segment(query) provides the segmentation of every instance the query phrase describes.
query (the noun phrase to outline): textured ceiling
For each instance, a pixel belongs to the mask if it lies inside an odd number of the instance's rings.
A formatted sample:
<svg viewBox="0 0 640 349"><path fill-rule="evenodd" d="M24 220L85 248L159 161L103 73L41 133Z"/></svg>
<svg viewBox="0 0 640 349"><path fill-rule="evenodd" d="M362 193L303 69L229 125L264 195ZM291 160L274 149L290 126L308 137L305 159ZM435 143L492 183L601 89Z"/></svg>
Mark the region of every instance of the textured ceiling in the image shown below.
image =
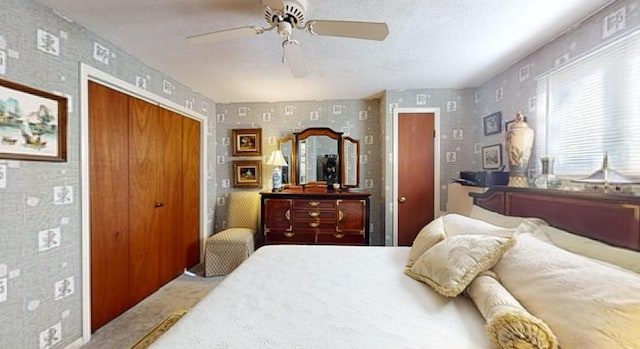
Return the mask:
<svg viewBox="0 0 640 349"><path fill-rule="evenodd" d="M387 89L442 88L461 88L478 86L611 1L605 0L308 0L307 19L330 19L387 22L390 34L384 42L331 37L313 36L307 32L295 30L292 37L301 43L310 75L296 80L281 60L281 40L275 31L228 41L196 45L185 41L186 36L236 27L253 25L266 26L261 0L37 0L112 42L178 81L218 102L259 102L367 98Z"/></svg>

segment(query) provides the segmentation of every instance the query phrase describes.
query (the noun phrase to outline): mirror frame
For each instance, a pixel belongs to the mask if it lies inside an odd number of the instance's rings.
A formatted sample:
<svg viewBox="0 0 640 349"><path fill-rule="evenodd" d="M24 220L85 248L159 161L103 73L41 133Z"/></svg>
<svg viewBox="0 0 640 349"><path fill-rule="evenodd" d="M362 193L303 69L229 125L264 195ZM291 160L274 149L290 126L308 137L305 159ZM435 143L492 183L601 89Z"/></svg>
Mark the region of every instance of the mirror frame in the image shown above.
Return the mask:
<svg viewBox="0 0 640 349"><path fill-rule="evenodd" d="M296 170L297 162L297 145L295 137L292 135L288 136L284 137L277 140L277 150L281 150L281 145L290 142L291 144L291 154L288 166L289 170L289 183L282 183L292 185L297 184Z"/></svg>
<svg viewBox="0 0 640 349"><path fill-rule="evenodd" d="M336 152L338 156L339 169L338 174L337 183L342 183L342 166L343 168L342 159L342 132L337 132L329 128L308 128L298 133L294 133L296 153L296 170L295 185L301 185L298 174L301 172L299 168L300 162L298 158L300 151L300 142L312 136L326 136L332 139L336 140ZM323 181L308 181L304 184L313 183L326 183Z"/></svg>
<svg viewBox="0 0 640 349"><path fill-rule="evenodd" d="M344 188L354 188L359 187L360 171L360 163L359 159L360 151L360 141L348 136L343 136L340 144L341 148L341 154L344 156L340 158L341 186ZM345 160L348 155L345 148L347 142L354 144L355 148L355 184L347 184L347 169L345 165Z"/></svg>

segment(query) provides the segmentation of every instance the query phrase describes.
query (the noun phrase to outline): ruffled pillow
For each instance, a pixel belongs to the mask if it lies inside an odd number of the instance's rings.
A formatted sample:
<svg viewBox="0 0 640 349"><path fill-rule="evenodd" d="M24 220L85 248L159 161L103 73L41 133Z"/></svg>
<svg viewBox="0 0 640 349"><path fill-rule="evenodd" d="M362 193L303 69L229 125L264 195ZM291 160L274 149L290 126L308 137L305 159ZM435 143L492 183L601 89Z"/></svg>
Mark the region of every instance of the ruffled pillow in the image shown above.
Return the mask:
<svg viewBox="0 0 640 349"><path fill-rule="evenodd" d="M475 278L466 290L466 294L472 299L487 322L487 330L490 338L495 345L501 349L525 348L540 349L558 349L558 340L547 324L527 311L496 278L495 274L488 272Z"/></svg>
<svg viewBox="0 0 640 349"><path fill-rule="evenodd" d="M513 239L486 235L460 235L448 238L436 244L421 255L412 267L405 270L405 274L415 279L426 283L439 293L448 297L454 297L462 293L465 289L478 274L493 267L507 250L513 246Z"/></svg>

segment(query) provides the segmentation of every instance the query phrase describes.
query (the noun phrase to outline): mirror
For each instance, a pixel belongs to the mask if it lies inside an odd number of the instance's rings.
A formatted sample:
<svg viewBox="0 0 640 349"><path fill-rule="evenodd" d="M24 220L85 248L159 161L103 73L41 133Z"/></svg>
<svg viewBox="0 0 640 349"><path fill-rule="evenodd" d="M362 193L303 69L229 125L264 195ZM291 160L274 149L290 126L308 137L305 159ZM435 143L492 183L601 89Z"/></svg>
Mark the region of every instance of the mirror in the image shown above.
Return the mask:
<svg viewBox="0 0 640 349"><path fill-rule="evenodd" d="M359 141L350 137L346 136L342 140L342 155L343 153L342 162L342 181L341 186L345 188L355 187L359 187Z"/></svg>
<svg viewBox="0 0 640 349"><path fill-rule="evenodd" d="M328 128L309 128L295 134L297 153L296 163L297 167L297 184L301 185L312 182L341 183L340 178L341 173L340 166L342 133L334 131Z"/></svg>
<svg viewBox="0 0 640 349"><path fill-rule="evenodd" d="M278 140L278 148L282 153L286 162L287 162L288 166L282 166L282 184L293 184L295 178L296 149L295 144L295 140L293 136L289 136L279 139Z"/></svg>

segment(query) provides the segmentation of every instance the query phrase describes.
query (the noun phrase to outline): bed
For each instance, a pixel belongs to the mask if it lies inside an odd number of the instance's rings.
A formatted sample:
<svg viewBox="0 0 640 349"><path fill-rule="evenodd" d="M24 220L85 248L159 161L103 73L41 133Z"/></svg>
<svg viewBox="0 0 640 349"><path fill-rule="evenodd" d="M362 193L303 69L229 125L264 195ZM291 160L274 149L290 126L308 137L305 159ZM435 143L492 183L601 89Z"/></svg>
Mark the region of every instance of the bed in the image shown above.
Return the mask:
<svg viewBox="0 0 640 349"><path fill-rule="evenodd" d="M152 348L499 348L505 347L532 348L640 348L640 275L630 269L638 259L640 247L640 200L633 198L497 187L484 194L474 194L476 217L445 215L426 226L411 247L335 246L266 246L259 249L153 344ZM460 274L461 283L455 285L456 291L450 294L450 286L435 287L431 283L440 276L454 277L438 269L435 276L412 275L414 270L434 268L435 250L457 240L473 239L471 249L487 244L497 244L489 258L480 258L481 269ZM610 248L613 253L587 257L556 246L558 241L598 253ZM575 237L587 236L594 239L585 244L557 237L573 229L579 233ZM618 250L623 254L624 267L605 261ZM422 252L417 248L449 231ZM443 252L449 257L459 254L460 246ZM607 217L609 229L602 229L599 217ZM616 285L596 286L599 277ZM535 203L530 211L522 212L530 203ZM509 215L537 217L521 219ZM538 270L546 270L542 278ZM542 201L546 208L538 208Z"/></svg>

